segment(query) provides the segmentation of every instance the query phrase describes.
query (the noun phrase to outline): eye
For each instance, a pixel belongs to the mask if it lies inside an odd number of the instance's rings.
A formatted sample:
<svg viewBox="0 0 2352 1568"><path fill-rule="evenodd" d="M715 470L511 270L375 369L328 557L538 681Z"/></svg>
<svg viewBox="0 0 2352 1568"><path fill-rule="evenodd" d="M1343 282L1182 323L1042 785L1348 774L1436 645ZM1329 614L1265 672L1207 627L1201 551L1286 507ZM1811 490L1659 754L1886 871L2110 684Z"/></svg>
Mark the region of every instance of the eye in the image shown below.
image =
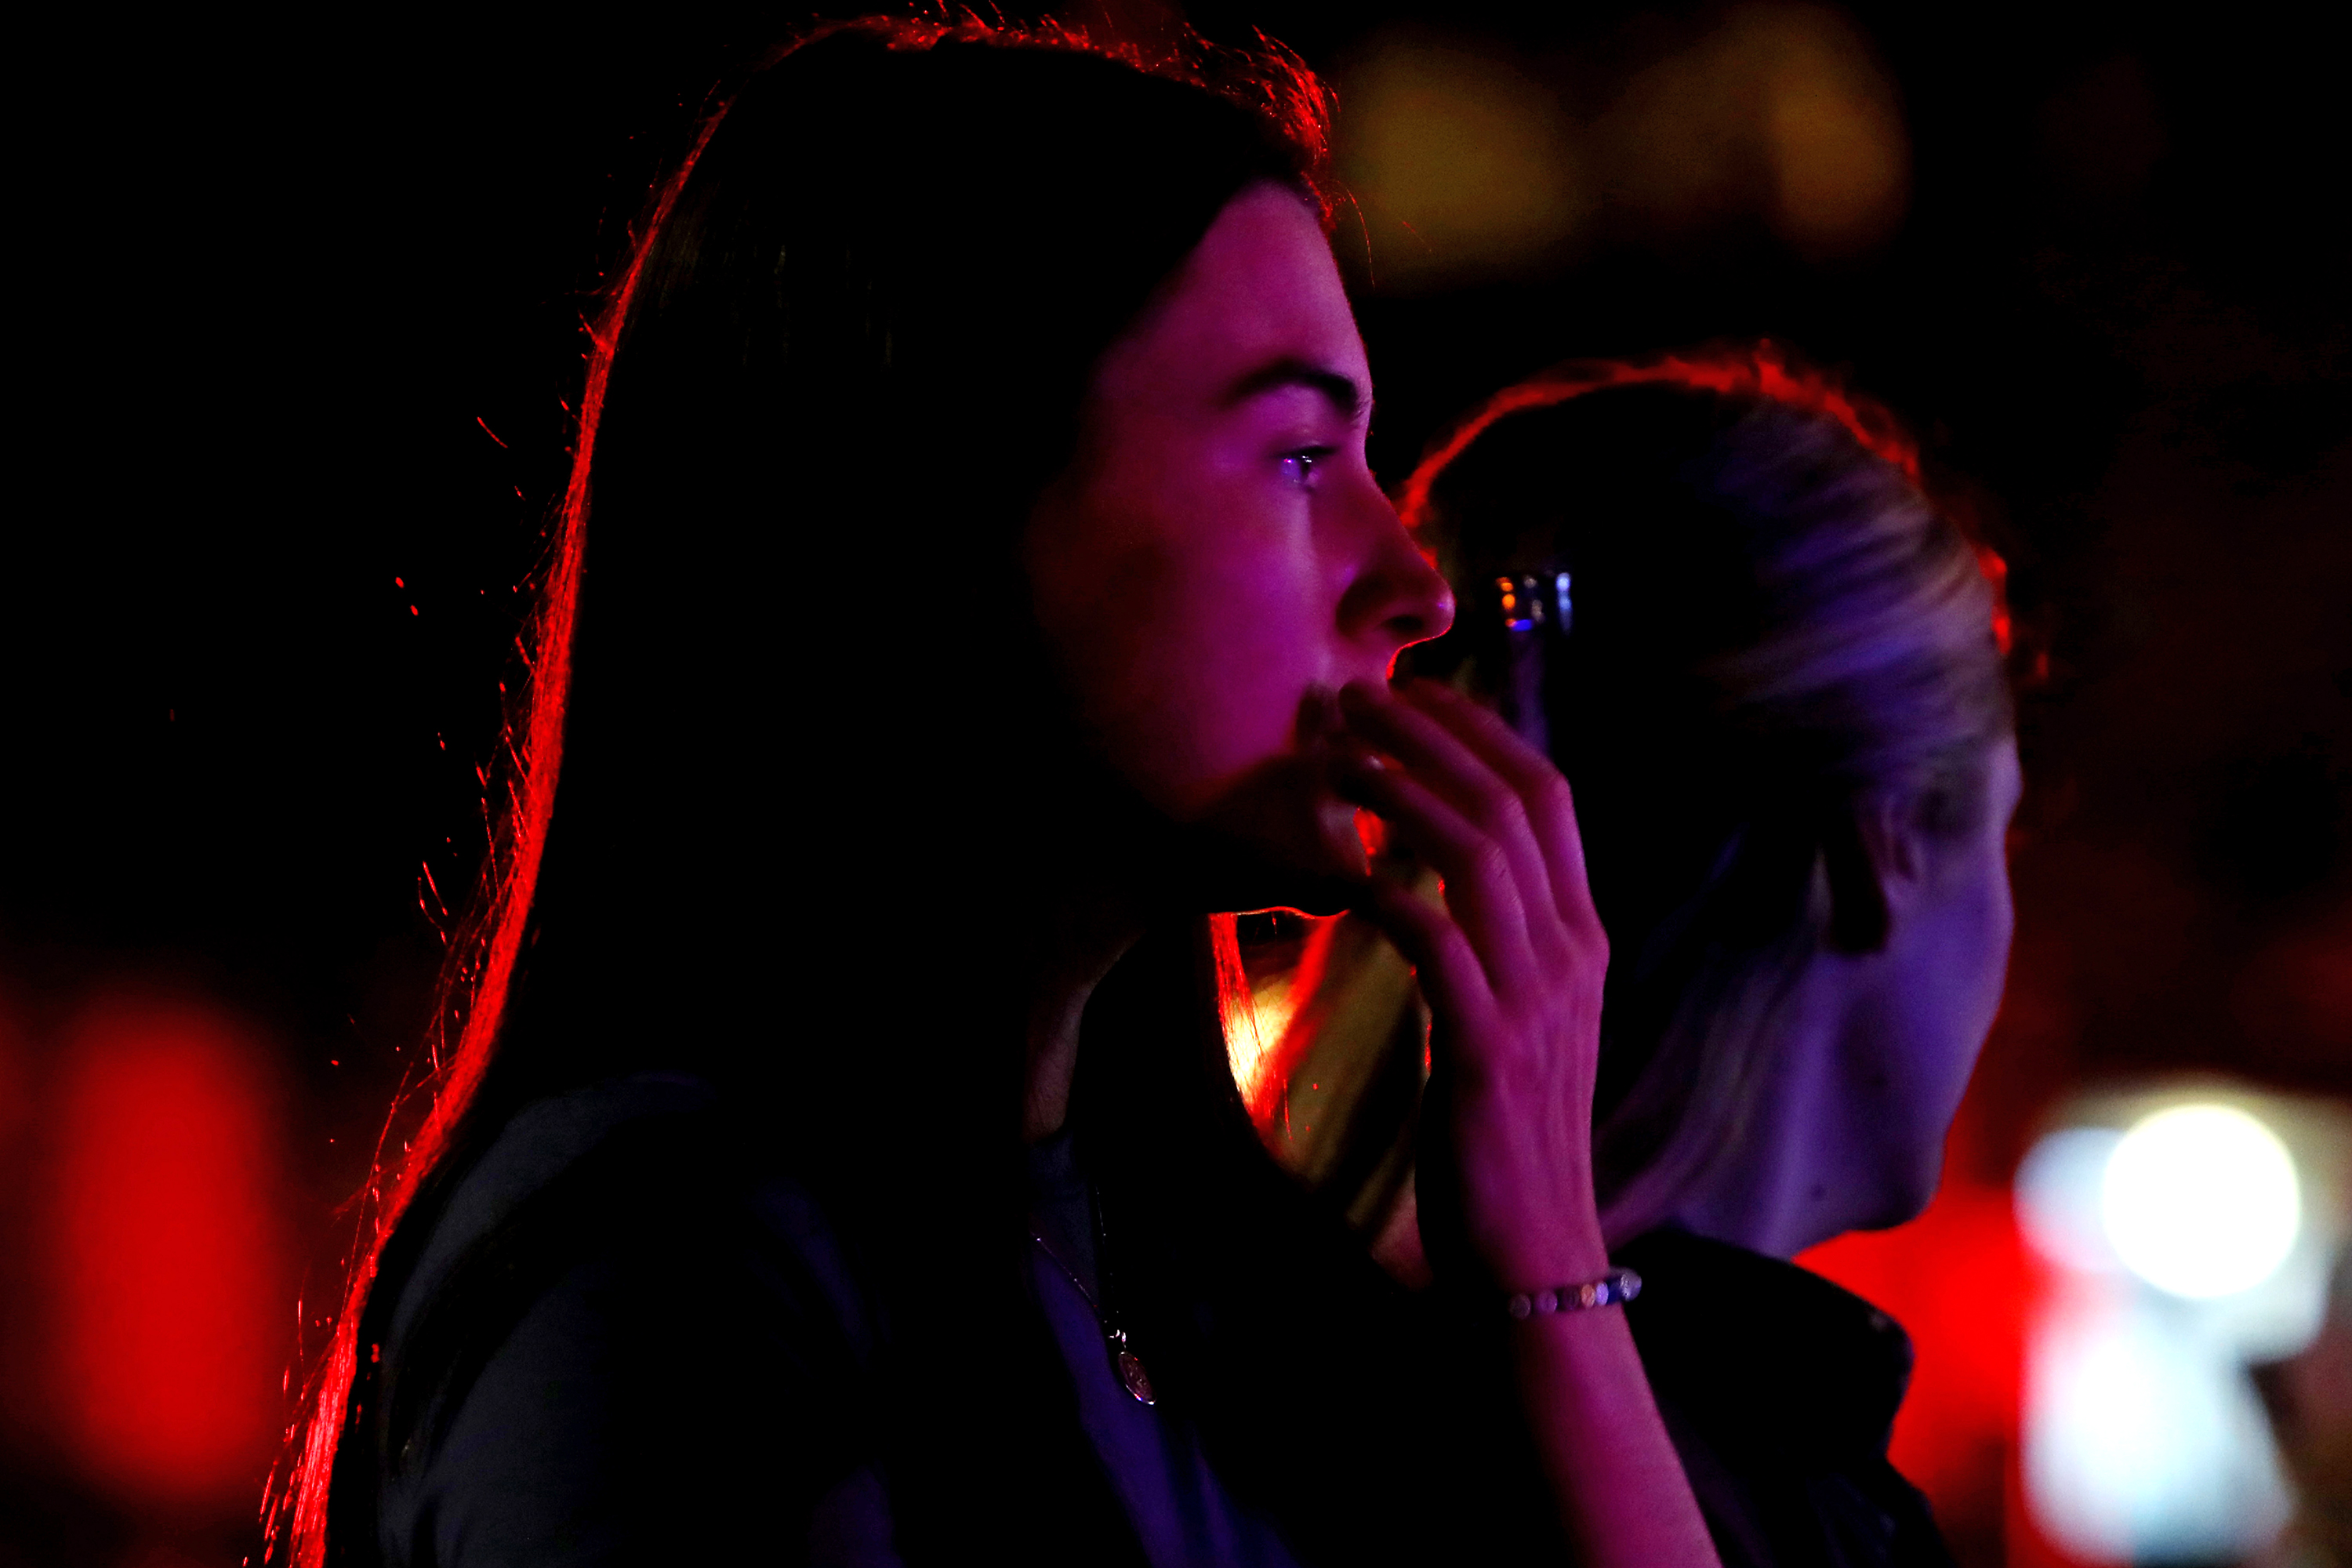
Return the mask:
<svg viewBox="0 0 2352 1568"><path fill-rule="evenodd" d="M1333 454L1337 448L1329 446L1312 446L1283 453L1279 459L1286 478L1303 486L1311 482L1315 469Z"/></svg>

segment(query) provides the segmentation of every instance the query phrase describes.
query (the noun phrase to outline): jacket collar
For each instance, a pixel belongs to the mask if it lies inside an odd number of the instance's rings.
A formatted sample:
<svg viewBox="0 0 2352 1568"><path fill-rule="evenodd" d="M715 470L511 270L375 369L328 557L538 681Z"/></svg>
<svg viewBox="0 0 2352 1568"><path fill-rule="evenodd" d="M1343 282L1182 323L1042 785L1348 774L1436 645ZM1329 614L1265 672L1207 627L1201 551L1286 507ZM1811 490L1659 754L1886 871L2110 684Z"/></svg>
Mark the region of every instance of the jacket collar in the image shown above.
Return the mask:
<svg viewBox="0 0 2352 1568"><path fill-rule="evenodd" d="M1883 1456L1914 1364L1911 1342L1898 1323L1866 1300L1794 1264L1682 1231L1660 1229L1619 1248L1616 1261L1642 1274L1643 1292L1626 1310L1654 1391L1718 1446L1727 1449L1759 1447L1828 1461Z"/></svg>

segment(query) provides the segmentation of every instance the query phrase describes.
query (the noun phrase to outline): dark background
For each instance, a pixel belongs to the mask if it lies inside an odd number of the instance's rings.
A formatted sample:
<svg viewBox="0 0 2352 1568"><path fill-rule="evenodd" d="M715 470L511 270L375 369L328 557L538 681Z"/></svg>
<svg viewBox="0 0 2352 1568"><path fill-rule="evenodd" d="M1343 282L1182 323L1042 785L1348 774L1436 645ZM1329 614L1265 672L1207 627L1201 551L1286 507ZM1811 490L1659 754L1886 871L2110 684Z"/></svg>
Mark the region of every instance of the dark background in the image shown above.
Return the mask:
<svg viewBox="0 0 2352 1568"><path fill-rule="evenodd" d="M20 1068L0 1074L0 1142L36 1147L45 1031L94 988L131 983L205 996L248 1022L283 1074L292 1221L314 1297L334 1272L333 1205L355 1188L484 838L478 767L488 763L526 578L563 469L586 311L656 170L674 153L710 83L793 23L789 12L709 6L585 18L579 12L324 15L300 25L118 15L22 36L12 52L12 480L0 542L0 996L16 1016ZM1666 234L1603 195L1571 247L1502 282L1365 292L1360 312L1381 394L1373 460L1395 479L1448 420L1497 385L1560 359L1769 334L1890 402L1983 497L2044 675L2028 696L2012 1012L1988 1058L1986 1169L2002 1180L2043 1104L2081 1083L2185 1068L2337 1094L2352 1092L2352 875L2344 841L2352 770L2352 366L2339 61L2294 10L1910 4L1846 9L1894 88L1912 150L1906 216L1882 245L1810 259L1735 210ZM1723 23L1722 7L1605 5L1524 9L1464 5L1193 5L1192 20L1218 37L1261 26L1322 67L1345 66L1386 23L1420 18L1521 63L1581 124L1643 68ZM153 1551L234 1562L246 1504L158 1526L131 1500L79 1483L20 1422L0 1450L0 1562L111 1562Z"/></svg>

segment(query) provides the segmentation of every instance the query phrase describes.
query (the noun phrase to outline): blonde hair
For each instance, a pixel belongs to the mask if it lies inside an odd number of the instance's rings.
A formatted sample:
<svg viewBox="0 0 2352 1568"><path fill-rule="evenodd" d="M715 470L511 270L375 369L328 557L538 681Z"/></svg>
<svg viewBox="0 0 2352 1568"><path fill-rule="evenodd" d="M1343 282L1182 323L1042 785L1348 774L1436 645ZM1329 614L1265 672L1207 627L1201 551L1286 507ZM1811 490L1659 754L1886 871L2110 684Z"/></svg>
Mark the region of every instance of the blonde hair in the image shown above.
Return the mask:
<svg viewBox="0 0 2352 1568"><path fill-rule="evenodd" d="M1998 563L1926 494L1913 446L1886 412L1765 346L1674 357L1640 366L1576 365L1497 395L1433 455L1405 489L1409 519L1438 545L1457 584L1563 578L1570 614L1543 647L1544 731L1572 785L1612 954L1593 1153L1605 1230L1614 1242L1652 1228L1738 1147L1776 1058L1796 982L1823 950L1874 946L1885 918L1832 895L1832 863L1858 802L1897 798L1933 831L1959 832L1982 820L1990 747L2013 723L2002 658ZM1499 617L1471 608L1448 642L1489 685L1515 657Z"/></svg>

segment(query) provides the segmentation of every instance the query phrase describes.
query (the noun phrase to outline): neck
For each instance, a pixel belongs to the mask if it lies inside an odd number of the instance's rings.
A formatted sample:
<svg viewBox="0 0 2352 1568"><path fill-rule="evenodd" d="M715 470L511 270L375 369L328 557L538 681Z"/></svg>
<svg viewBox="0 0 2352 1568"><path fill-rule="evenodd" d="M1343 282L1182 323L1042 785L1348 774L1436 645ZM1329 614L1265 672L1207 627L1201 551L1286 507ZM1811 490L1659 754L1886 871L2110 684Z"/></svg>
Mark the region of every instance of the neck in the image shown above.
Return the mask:
<svg viewBox="0 0 2352 1568"><path fill-rule="evenodd" d="M1677 1228L1785 1259L1856 1226L1856 1181L1869 1178L1851 1159L1857 1130L1847 1125L1841 1065L1850 1058L1851 1035L1868 1022L1854 1004L1853 976L1842 972L1851 961L1827 954L1816 958L1780 1023L1756 1100L1730 1151L1666 1217Z"/></svg>
<svg viewBox="0 0 2352 1568"><path fill-rule="evenodd" d="M1097 985L1142 933L1143 922L1131 900L1099 887L1072 886L1052 900L1042 922L1028 1010L1026 1072L1023 1134L1033 1143L1055 1136L1066 1123L1085 1010Z"/></svg>

